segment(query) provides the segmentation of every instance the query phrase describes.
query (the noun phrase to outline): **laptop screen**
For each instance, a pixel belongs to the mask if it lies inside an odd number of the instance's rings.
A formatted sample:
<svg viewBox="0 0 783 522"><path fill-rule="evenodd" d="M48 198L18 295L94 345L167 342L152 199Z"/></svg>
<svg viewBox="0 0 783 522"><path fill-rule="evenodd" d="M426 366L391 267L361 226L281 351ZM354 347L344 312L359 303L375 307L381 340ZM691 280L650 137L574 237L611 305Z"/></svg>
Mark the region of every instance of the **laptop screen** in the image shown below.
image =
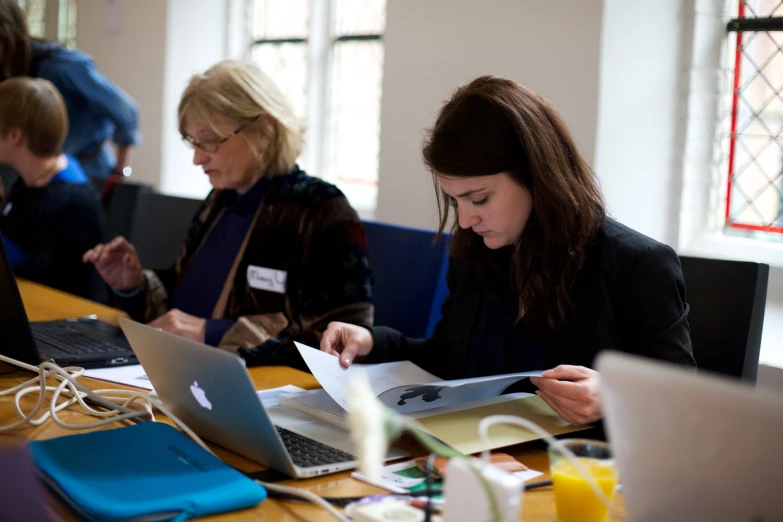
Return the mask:
<svg viewBox="0 0 783 522"><path fill-rule="evenodd" d="M783 482L783 453L779 450L783 432L783 400L776 395L725 377L695 373L673 365L629 355L605 351L600 354L596 366L601 375L601 393L607 431L620 474L627 518L634 521L675 522L686 521L735 522L739 521L776 522L783 520L783 497L780 493Z"/></svg>
<svg viewBox="0 0 783 522"><path fill-rule="evenodd" d="M0 233L0 354L33 365L40 365L40 357L33 339L28 320L5 247L3 238Z"/></svg>

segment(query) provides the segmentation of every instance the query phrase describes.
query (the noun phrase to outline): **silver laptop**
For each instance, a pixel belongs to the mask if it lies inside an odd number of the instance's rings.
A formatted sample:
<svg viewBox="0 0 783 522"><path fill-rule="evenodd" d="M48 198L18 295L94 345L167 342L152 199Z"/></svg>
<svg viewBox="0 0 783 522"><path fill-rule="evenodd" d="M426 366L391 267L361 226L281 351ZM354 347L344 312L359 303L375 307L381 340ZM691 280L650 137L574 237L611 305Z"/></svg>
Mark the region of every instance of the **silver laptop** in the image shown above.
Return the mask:
<svg viewBox="0 0 783 522"><path fill-rule="evenodd" d="M745 384L715 376L694 373L678 367L622 354L607 352L599 356L597 368L601 375L602 395L607 433L615 454L628 518L632 522L679 522L688 520L718 522L783 522L783 395L756 389Z"/></svg>
<svg viewBox="0 0 783 522"><path fill-rule="evenodd" d="M159 398L173 413L200 436L259 463L296 478L310 477L356 468L358 463L353 456L354 449L347 432L300 413L280 407L265 408L258 396L242 359L234 354L149 327L120 317L120 324ZM386 458L406 457L405 452L393 449Z"/></svg>

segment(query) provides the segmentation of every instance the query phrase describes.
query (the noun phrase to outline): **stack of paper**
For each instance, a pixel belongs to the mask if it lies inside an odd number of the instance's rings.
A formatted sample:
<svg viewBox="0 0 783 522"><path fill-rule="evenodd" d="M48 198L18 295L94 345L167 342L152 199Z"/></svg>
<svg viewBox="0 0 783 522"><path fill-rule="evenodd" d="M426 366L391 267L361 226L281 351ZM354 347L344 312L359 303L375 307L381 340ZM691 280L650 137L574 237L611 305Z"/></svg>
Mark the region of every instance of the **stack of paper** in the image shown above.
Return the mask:
<svg viewBox="0 0 783 522"><path fill-rule="evenodd" d="M324 421L334 426L347 430L349 430L346 410L341 407L322 389L317 389L313 390L308 390L298 393L283 394L278 397L281 406L301 412Z"/></svg>

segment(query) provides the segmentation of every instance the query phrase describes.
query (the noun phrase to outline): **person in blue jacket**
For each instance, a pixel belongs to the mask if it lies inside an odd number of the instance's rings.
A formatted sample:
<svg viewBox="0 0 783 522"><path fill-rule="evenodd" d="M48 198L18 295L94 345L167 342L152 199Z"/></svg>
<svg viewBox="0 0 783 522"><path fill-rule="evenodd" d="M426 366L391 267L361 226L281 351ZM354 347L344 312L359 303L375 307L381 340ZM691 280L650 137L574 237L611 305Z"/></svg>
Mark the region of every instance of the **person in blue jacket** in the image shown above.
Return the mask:
<svg viewBox="0 0 783 522"><path fill-rule="evenodd" d="M129 95L99 72L90 56L82 51L67 48L55 43L31 38L23 12L15 0L0 0L0 81L14 76L28 76L44 78L52 82L62 95L68 112L69 127L63 151L77 158L89 178L105 179L114 174L123 174L130 160L130 149L141 142L138 127L139 111L136 103ZM110 141L116 145L116 154L112 147Z"/></svg>

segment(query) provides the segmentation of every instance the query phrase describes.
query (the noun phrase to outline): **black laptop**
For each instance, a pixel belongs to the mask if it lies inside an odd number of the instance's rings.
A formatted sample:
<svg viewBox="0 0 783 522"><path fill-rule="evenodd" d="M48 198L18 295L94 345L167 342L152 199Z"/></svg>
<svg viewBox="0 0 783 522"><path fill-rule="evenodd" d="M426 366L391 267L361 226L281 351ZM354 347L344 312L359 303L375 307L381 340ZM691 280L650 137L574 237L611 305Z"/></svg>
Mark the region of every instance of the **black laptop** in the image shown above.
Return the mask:
<svg viewBox="0 0 783 522"><path fill-rule="evenodd" d="M85 368L96 368L134 364L138 362L128 342L120 329L92 318L81 318L29 323L5 248L1 233L0 235L0 353L8 357L36 366L42 361L53 361L62 367L69 366L77 366Z"/></svg>

